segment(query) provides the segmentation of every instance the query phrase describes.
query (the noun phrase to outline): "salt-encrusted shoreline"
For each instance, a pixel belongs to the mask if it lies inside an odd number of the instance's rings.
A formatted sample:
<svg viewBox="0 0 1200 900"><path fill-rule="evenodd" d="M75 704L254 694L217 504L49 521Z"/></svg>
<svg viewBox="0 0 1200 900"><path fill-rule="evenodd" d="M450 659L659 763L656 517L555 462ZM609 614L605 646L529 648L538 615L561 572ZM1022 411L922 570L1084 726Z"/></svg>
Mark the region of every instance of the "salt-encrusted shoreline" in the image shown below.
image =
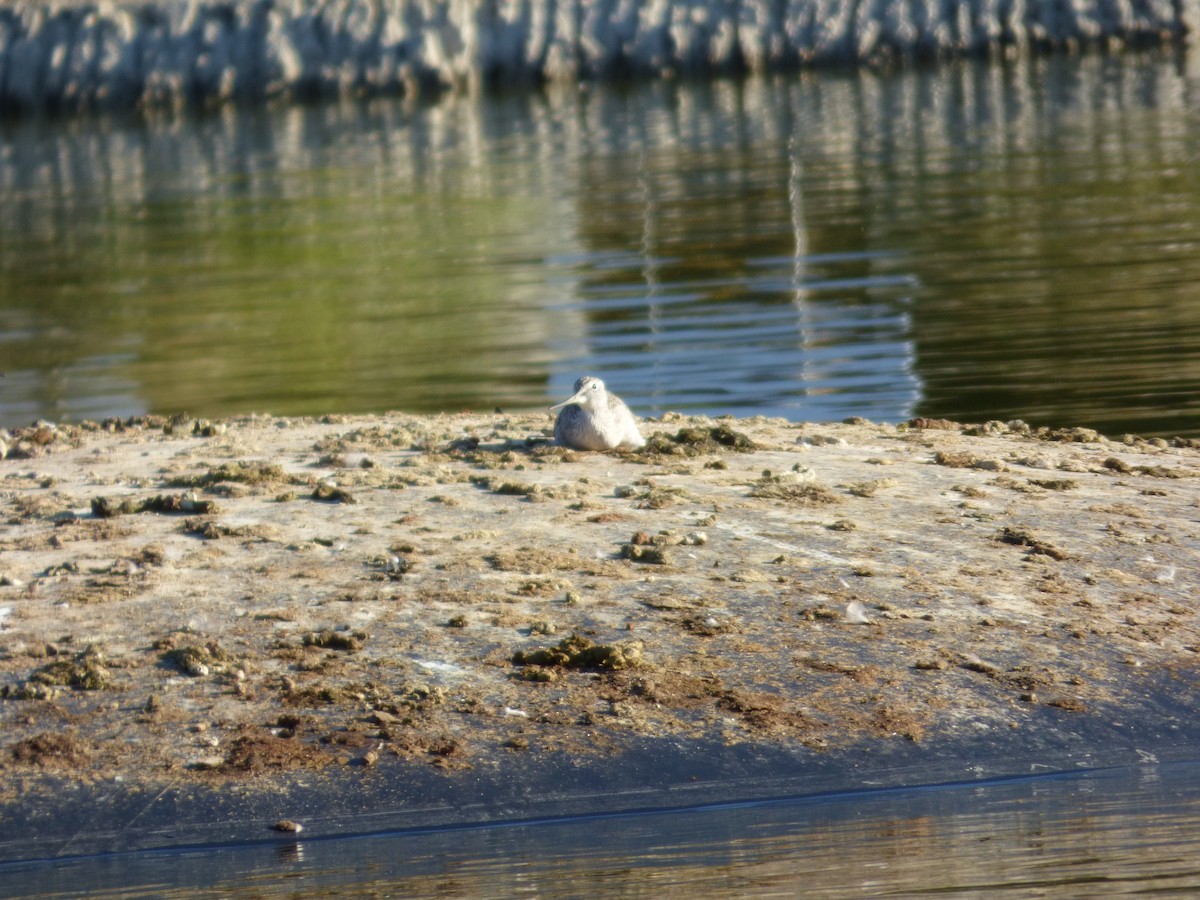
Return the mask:
<svg viewBox="0 0 1200 900"><path fill-rule="evenodd" d="M1106 440L1093 432L918 420L903 426L674 417L644 423L649 447L631 455L576 453L550 445L548 415L383 416L308 420L253 417L214 423L152 419L77 426L38 425L5 436L0 493L0 860L228 840L295 839L273 828L288 819L310 836L1037 772L1195 753L1200 620L1195 603L1200 453L1192 441Z"/></svg>
<svg viewBox="0 0 1200 900"><path fill-rule="evenodd" d="M879 64L900 60L1181 42L1200 25L1200 0L1133 0L1062 3L1051 0L666 0L648 3L623 0L332 0L5 0L0 5L0 110L23 111L173 107L266 99L416 94L449 87L690 73L766 72L818 65Z"/></svg>

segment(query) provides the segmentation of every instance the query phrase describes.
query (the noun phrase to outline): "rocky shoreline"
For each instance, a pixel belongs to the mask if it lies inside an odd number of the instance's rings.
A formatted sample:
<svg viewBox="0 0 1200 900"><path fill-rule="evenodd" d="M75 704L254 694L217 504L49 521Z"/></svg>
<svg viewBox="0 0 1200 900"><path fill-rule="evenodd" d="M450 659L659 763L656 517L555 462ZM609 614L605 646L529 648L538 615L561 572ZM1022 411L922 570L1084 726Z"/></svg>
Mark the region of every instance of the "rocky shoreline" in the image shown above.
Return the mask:
<svg viewBox="0 0 1200 900"><path fill-rule="evenodd" d="M226 840L295 839L289 821L312 835L656 805L1112 764L1195 748L1200 622L1194 602L1200 451L1193 440L1109 440L1085 429L1032 429L1019 423L967 426L932 419L894 425L668 417L643 423L648 447L630 454L576 453L551 444L548 415L389 416L310 419L251 417L218 422L150 418L73 426L41 424L6 435L0 471L0 755L0 860Z"/></svg>
<svg viewBox="0 0 1200 900"><path fill-rule="evenodd" d="M822 65L886 65L894 62L1098 47L1108 49L1184 42L1200 23L1200 2L1063 3L1037 0L1026 3L986 0L949 4L886 0L870 3L845 0L668 0L658 3L630 3L619 0L515 0L508 2L385 0L48 0L8 0L0 5L0 112L29 112L201 107L229 102L393 95L411 96L481 84L510 85L587 79L783 71Z"/></svg>

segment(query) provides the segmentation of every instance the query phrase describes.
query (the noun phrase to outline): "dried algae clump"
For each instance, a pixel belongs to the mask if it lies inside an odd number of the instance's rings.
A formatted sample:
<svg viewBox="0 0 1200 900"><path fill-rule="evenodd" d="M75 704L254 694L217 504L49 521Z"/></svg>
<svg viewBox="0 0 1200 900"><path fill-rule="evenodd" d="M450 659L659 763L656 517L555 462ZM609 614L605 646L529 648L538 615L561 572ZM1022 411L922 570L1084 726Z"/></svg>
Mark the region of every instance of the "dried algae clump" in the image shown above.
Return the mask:
<svg viewBox="0 0 1200 900"><path fill-rule="evenodd" d="M499 480L488 478L473 479L473 481L499 495L531 497L538 492L538 485L504 480Z"/></svg>
<svg viewBox="0 0 1200 900"><path fill-rule="evenodd" d="M949 450L940 450L934 453L934 462L939 465L952 468L969 468L990 471L1004 471L1006 467L1000 460L981 456L967 451Z"/></svg>
<svg viewBox="0 0 1200 900"><path fill-rule="evenodd" d="M304 646L343 651L348 652L354 652L361 649L368 637L367 633L359 631L337 630L329 629L305 635L302 640Z"/></svg>
<svg viewBox="0 0 1200 900"><path fill-rule="evenodd" d="M169 637L156 643L156 649L165 650L161 658L164 663L172 665L191 677L201 677L214 673L222 673L236 669L236 660L215 641L210 641L204 645L189 645L181 647L171 646L173 639Z"/></svg>
<svg viewBox="0 0 1200 900"><path fill-rule="evenodd" d="M669 455L691 457L713 454L726 450L733 450L739 452L752 452L760 448L748 436L725 425L721 425L710 428L690 427L681 429L673 436L658 431L647 439L646 446L633 456L650 457Z"/></svg>
<svg viewBox="0 0 1200 900"><path fill-rule="evenodd" d="M159 495L137 502L130 498L125 498L119 501L104 497L93 498L90 505L92 514L98 518L114 518L121 515L149 512L158 513L212 514L220 511L217 502L210 500L201 500L190 492L178 495Z"/></svg>
<svg viewBox="0 0 1200 900"><path fill-rule="evenodd" d="M1000 542L1026 547L1031 555L1044 555L1056 560L1064 560L1069 558L1069 554L1059 548L1035 535L1031 530L1021 527L1006 526L997 534L996 539Z"/></svg>
<svg viewBox="0 0 1200 900"><path fill-rule="evenodd" d="M36 684L51 686L67 686L80 690L94 691L107 689L111 683L109 671L103 664L103 657L97 651L90 649L76 655L72 660L58 660L40 668L30 676L30 681Z"/></svg>
<svg viewBox="0 0 1200 900"><path fill-rule="evenodd" d="M1075 443L1106 443L1106 438L1096 430L1084 427L1058 428L1042 427L1033 431L1033 436L1040 440L1050 442Z"/></svg>
<svg viewBox="0 0 1200 900"><path fill-rule="evenodd" d="M585 487L578 485L564 485L548 486L537 483L529 483L488 476L470 476L470 482L497 495L521 497L530 502L543 502L547 500L579 499L586 496L589 492Z"/></svg>
<svg viewBox="0 0 1200 900"><path fill-rule="evenodd" d="M1079 482L1073 479L1028 479L1029 483L1034 486L1049 490L1063 491L1074 490L1079 487Z"/></svg>
<svg viewBox="0 0 1200 900"><path fill-rule="evenodd" d="M485 560L490 567L499 571L516 572L532 575L543 575L561 571L573 571L579 569L584 564L579 555L560 551L523 546L512 550L500 550L486 556Z"/></svg>
<svg viewBox="0 0 1200 900"><path fill-rule="evenodd" d="M620 556L631 561L652 564L669 565L672 561L666 549L660 546L647 545L635 543L629 543L622 545Z"/></svg>
<svg viewBox="0 0 1200 900"><path fill-rule="evenodd" d="M236 461L219 465L202 474L176 476L168 481L168 486L179 487L207 487L221 483L234 482L254 486L284 481L288 481L289 477L280 465L272 463Z"/></svg>
<svg viewBox="0 0 1200 900"><path fill-rule="evenodd" d="M777 499L805 507L829 505L842 502L842 497L830 488L813 482L807 472L788 472L777 476L766 470L760 479L753 484L750 493L752 497L763 499Z"/></svg>
<svg viewBox="0 0 1200 900"><path fill-rule="evenodd" d="M218 768L223 771L234 771L244 773L256 773L304 768L318 768L329 764L334 759L333 755L321 747L291 739L279 738L273 736L245 735L234 740Z"/></svg>
<svg viewBox="0 0 1200 900"><path fill-rule="evenodd" d="M113 500L107 497L92 498L90 505L92 514L98 518L114 518L121 515L132 514L138 511L137 506L131 499Z"/></svg>
<svg viewBox="0 0 1200 900"><path fill-rule="evenodd" d="M331 484L322 483L316 486L310 496L314 500L331 503L342 503L350 505L356 504L358 502L349 491Z"/></svg>
<svg viewBox="0 0 1200 900"><path fill-rule="evenodd" d="M642 643L632 642L623 645L611 644L597 644L577 634L573 634L552 647L543 647L527 651L518 651L512 655L512 662L517 665L529 665L575 669L614 671L640 666L642 660Z"/></svg>
<svg viewBox="0 0 1200 900"><path fill-rule="evenodd" d="M917 417L909 420L905 424L909 429L924 430L961 431L966 427L959 423L945 419L937 418Z"/></svg>
<svg viewBox="0 0 1200 900"><path fill-rule="evenodd" d="M58 766L78 766L84 764L90 755L87 747L72 734L43 732L16 742L9 751L12 761L17 764L45 768L52 768Z"/></svg>

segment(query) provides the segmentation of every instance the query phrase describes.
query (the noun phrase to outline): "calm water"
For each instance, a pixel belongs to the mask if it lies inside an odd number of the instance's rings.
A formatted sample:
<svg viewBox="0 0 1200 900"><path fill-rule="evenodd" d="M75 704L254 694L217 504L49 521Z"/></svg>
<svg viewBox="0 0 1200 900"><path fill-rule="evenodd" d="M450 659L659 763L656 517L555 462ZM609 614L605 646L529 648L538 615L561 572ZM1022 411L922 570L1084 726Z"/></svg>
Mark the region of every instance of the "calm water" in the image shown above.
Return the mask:
<svg viewBox="0 0 1200 900"><path fill-rule="evenodd" d="M1133 895L1188 896L1200 890L1200 764L1190 763L1107 770L960 786L921 788L647 814L308 842L147 853L48 863L0 866L7 896L37 898L88 896L96 898L180 897L265 898L332 896L411 897L761 897L852 898L944 895L954 897L1085 897Z"/></svg>
<svg viewBox="0 0 1200 900"><path fill-rule="evenodd" d="M643 414L674 410L834 419L855 414L886 421L921 415L1090 425L1108 433L1200 434L1200 62L1131 55L998 66L964 65L891 75L845 74L465 99L418 107L395 102L218 113L203 119L0 124L0 403L0 425L154 412L300 414L546 407L584 371L601 374Z"/></svg>

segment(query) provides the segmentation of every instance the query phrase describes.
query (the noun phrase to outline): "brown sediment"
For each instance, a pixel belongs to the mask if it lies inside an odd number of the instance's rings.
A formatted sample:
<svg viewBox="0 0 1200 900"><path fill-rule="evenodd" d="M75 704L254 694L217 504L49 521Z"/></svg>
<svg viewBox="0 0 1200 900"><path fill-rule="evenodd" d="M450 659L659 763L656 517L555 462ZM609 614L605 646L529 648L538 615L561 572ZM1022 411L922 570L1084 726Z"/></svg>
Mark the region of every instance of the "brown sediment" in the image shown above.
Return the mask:
<svg viewBox="0 0 1200 900"><path fill-rule="evenodd" d="M1059 721L1065 733L1096 710L1137 706L1153 678L1193 678L1200 660L1200 622L1194 608L1199 450L1188 442L1109 441L1093 432L917 420L902 426L666 417L645 423L647 447L628 454L577 453L550 446L548 416L385 416L296 420L250 418L197 425L157 418L19 430L0 469L0 637L0 802L13 803L47 770L81 783L118 777L131 785L240 783L265 792L282 773L420 766L448 780L534 758L603 756L641 739L699 739L827 753L909 742L933 749L968 732L1014 735Z"/></svg>

